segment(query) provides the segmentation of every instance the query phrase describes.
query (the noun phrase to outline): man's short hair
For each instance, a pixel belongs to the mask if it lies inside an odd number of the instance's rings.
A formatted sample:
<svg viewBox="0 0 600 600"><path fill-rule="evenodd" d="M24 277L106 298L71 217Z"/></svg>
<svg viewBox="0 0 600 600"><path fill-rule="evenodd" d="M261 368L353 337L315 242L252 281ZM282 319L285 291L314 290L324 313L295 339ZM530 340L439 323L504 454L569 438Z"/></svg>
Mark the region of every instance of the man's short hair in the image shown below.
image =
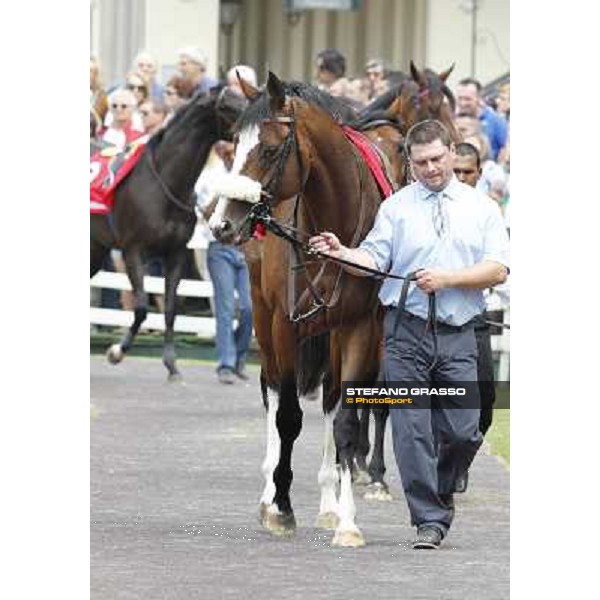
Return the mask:
<svg viewBox="0 0 600 600"><path fill-rule="evenodd" d="M365 66L365 72L373 72L384 73L385 69L384 60L377 58L375 58L368 61Z"/></svg>
<svg viewBox="0 0 600 600"><path fill-rule="evenodd" d="M479 152L476 147L469 143L465 142L461 142L456 145L456 152L457 156L471 156L475 157L477 169L479 169L481 165L481 160Z"/></svg>
<svg viewBox="0 0 600 600"><path fill-rule="evenodd" d="M321 69L329 72L336 76L336 78L340 78L344 76L346 69L346 58L336 49L329 48L321 51L317 54L317 61Z"/></svg>
<svg viewBox="0 0 600 600"><path fill-rule="evenodd" d="M474 85L477 91L478 95L480 95L482 88L482 86L480 82L476 79L469 77L460 80L458 85Z"/></svg>
<svg viewBox="0 0 600 600"><path fill-rule="evenodd" d="M450 147L452 143L452 138L449 131L440 121L434 120L425 120L414 125L407 133L405 145L409 156L413 145L426 144L433 142L438 139L447 147Z"/></svg>
<svg viewBox="0 0 600 600"><path fill-rule="evenodd" d="M197 64L204 70L206 70L208 61L206 53L202 51L199 47L187 47L179 49L178 54L179 57L184 57L188 58L192 62Z"/></svg>

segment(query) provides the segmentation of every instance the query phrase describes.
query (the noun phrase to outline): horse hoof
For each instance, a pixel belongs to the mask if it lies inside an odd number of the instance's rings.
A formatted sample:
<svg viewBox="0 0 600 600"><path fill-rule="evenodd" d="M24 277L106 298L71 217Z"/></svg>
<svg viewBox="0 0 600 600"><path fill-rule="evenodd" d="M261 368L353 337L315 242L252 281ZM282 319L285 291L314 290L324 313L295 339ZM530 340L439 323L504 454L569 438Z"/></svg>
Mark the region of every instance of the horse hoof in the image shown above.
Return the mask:
<svg viewBox="0 0 600 600"><path fill-rule="evenodd" d="M266 527L266 520L269 508L272 505L261 502L259 506L259 523L264 526Z"/></svg>
<svg viewBox="0 0 600 600"><path fill-rule="evenodd" d="M355 548L362 547L366 545L363 535L359 530L347 530L339 532L337 530L332 541L332 546Z"/></svg>
<svg viewBox="0 0 600 600"><path fill-rule="evenodd" d="M373 482L367 486L367 490L364 495L364 499L368 501L381 502L389 502L393 500L393 498L386 484L379 482Z"/></svg>
<svg viewBox="0 0 600 600"><path fill-rule="evenodd" d="M334 530L338 527L339 523L339 518L337 514L333 512L326 512L318 515L315 526L320 529L330 530Z"/></svg>
<svg viewBox="0 0 600 600"><path fill-rule="evenodd" d="M106 355L109 363L113 364L117 364L121 362L124 356L122 348L120 344L113 344L108 350Z"/></svg>
<svg viewBox="0 0 600 600"><path fill-rule="evenodd" d="M356 469L352 474L352 480L355 485L367 485L371 483L371 478L368 472L360 469Z"/></svg>
<svg viewBox="0 0 600 600"><path fill-rule="evenodd" d="M275 512L272 509L267 511L264 521L265 527L273 534L279 537L288 537L294 535L296 530L296 521L293 513L287 513L287 514Z"/></svg>

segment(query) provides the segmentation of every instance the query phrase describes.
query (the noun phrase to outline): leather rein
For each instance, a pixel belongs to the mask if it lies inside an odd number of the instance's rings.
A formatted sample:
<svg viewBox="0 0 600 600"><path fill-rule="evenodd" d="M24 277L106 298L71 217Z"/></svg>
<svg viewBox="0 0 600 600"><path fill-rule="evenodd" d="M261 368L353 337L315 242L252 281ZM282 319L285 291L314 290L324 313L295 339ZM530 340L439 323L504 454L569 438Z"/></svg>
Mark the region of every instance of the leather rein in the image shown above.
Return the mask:
<svg viewBox="0 0 600 600"><path fill-rule="evenodd" d="M290 243L296 259L296 264L291 266L289 290L295 292L294 279L295 271L301 271L306 277L307 287L296 303L292 304L296 294L289 295L289 319L295 323L307 320L321 310L333 308L339 300L341 293L341 278L344 265L367 272L375 278L383 280L387 278L404 280L399 310L402 310L408 291L409 284L416 280L416 271L404 276L389 273L370 268L314 250L306 241L310 235L298 229L297 222L299 203L302 198L305 185L304 170L296 136L296 120L293 114L289 116L279 116L264 121L289 125L289 131L284 141L272 174L261 193L263 198L253 206L244 220L238 228L239 232L247 225L251 233L259 222L269 231ZM284 168L292 148L295 152L299 168L301 188L295 198L293 225L280 222L272 216L271 199L277 198ZM316 283L322 276L327 262L334 262L340 266L330 298L327 302L317 288ZM306 270L307 262L303 259L303 253L326 261L312 281ZM361 201L358 222L349 247L357 247L365 220L364 202ZM356 148L352 144L353 156L359 175L360 196L362 199L365 166ZM435 294L429 296L428 326L435 327ZM298 313L298 306L307 298L307 294L312 295L312 307L304 313ZM308 209L307 214L312 222Z"/></svg>

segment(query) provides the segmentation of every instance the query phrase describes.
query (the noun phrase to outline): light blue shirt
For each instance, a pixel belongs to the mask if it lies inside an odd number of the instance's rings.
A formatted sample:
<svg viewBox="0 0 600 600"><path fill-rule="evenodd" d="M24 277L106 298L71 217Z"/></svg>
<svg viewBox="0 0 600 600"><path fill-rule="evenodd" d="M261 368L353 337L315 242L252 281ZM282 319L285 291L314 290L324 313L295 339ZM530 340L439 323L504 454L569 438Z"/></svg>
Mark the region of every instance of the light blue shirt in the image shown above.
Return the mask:
<svg viewBox="0 0 600 600"><path fill-rule="evenodd" d="M485 260L495 261L509 268L509 240L498 205L478 190L460 182L454 175L442 193L445 230L440 238L436 233L433 222L433 211L436 200L431 191L418 182L401 189L382 203L372 229L359 247L369 252L380 270L402 275L424 268L455 270L470 267ZM447 288L436 292L437 319L452 325L460 326L485 310L483 290L460 288ZM411 283L405 309L416 316L426 319L428 310L428 295ZM403 280L385 279L378 295L384 306L398 305Z"/></svg>

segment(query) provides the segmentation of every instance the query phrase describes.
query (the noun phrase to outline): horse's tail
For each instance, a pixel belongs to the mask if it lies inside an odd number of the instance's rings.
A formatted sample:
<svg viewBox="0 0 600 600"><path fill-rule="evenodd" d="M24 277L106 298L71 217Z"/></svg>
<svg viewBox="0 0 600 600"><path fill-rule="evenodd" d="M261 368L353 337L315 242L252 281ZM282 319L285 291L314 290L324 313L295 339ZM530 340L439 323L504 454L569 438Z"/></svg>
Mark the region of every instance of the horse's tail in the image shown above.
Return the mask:
<svg viewBox="0 0 600 600"><path fill-rule="evenodd" d="M322 383L323 377L329 367L329 344L330 340L329 333L325 333L320 335L309 337L302 340L299 345L296 365L297 369L297 388L299 396L306 396L315 390Z"/></svg>

